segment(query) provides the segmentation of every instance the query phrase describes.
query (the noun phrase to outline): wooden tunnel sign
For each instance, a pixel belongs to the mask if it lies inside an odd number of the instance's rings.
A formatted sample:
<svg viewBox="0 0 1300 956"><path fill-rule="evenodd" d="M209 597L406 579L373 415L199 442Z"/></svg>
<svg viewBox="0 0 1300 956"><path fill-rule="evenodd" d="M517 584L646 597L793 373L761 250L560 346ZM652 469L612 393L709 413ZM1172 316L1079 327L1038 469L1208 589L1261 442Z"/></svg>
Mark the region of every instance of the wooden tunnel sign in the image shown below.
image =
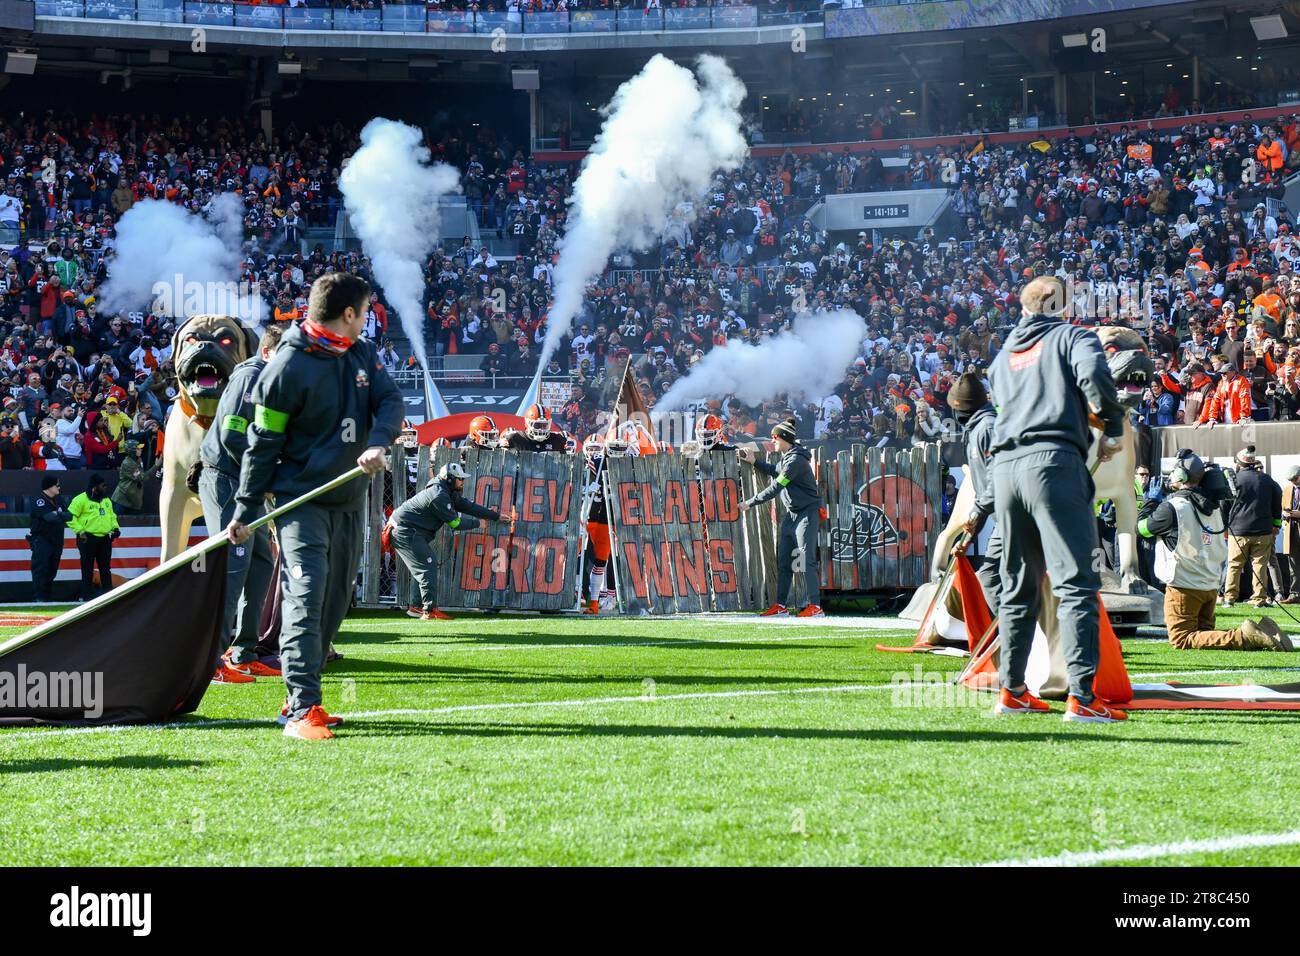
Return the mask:
<svg viewBox="0 0 1300 956"><path fill-rule="evenodd" d="M695 613L711 610L736 610L750 606L748 568L738 557L744 550L740 505L743 494L734 453L714 452L695 459L673 454L608 460L604 479L610 514L615 578L623 608L633 613Z"/></svg>
<svg viewBox="0 0 1300 956"><path fill-rule="evenodd" d="M776 546L783 510L776 501L742 512L739 504L765 488L771 479L730 452L708 452L696 457L661 454L607 460L602 477L612 538L610 569L622 612L660 614L755 610L776 601ZM418 462L395 456L405 480L395 483L388 507L399 505L447 461L462 461L466 469L465 498L515 517L513 523L482 523L470 530L439 532L433 543L439 565L437 602L444 607L561 610L575 607L584 566L586 462L580 457L549 453L444 448L419 451ZM942 465L937 444L897 450L857 446L813 459L826 516L819 529L816 558L822 590L849 592L894 591L920 586L927 579L932 540L941 526ZM367 603L377 602L377 581L386 559L368 544L363 592ZM795 573L787 603L796 607L807 601L804 575ZM412 583L403 567L393 574L398 602L411 598ZM371 520L382 526L384 506L373 499L384 487L378 478L372 486Z"/></svg>

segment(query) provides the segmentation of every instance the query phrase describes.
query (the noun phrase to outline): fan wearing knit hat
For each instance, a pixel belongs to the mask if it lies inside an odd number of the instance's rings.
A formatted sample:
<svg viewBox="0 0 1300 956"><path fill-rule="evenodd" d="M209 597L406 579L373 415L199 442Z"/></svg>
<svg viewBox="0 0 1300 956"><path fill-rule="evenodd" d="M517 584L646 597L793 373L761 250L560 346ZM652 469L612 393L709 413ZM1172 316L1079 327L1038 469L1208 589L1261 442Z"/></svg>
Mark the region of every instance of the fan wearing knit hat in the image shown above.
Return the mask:
<svg viewBox="0 0 1300 956"><path fill-rule="evenodd" d="M958 424L964 428L967 468L974 495L972 504L963 526L972 541L977 538L994 509L992 479L992 434L996 419L996 413L979 374L966 372L960 375L948 394L947 400ZM977 573L988 607L993 615L997 616L1000 598L1002 541L1000 532L996 528L991 536Z"/></svg>
<svg viewBox="0 0 1300 956"><path fill-rule="evenodd" d="M824 617L820 604L819 565L816 548L820 519L821 501L809 449L799 442L795 418L788 418L774 426L771 433L776 450L782 457L778 467L759 460L752 449L738 449L740 460L748 463L775 480L740 505L742 512L779 496L783 507L777 550L777 601L760 615L773 616L785 613L795 567L800 564L805 575L808 602L796 615L800 617Z"/></svg>

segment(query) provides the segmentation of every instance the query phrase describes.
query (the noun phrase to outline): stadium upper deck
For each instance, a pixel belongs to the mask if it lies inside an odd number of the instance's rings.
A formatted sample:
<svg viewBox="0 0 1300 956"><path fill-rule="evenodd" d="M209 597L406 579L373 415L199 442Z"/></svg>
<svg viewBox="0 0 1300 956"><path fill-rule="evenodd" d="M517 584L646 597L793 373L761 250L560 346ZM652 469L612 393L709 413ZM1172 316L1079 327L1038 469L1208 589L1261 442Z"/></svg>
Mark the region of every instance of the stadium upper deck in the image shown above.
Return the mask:
<svg viewBox="0 0 1300 956"><path fill-rule="evenodd" d="M33 77L12 76L11 94L66 78L78 83L78 102L96 98L84 80L98 79L107 94L130 91L165 101L182 78L196 108L242 104L274 109L282 96L312 99L318 84L331 84L323 99L344 108L350 99L429 112L475 108L515 117L518 138L536 149L582 149L596 133L599 105L656 50L683 58L703 49L721 50L748 88L749 136L755 148L779 144L832 144L1081 125L1300 103L1300 14L1277 0L1177 3L1167 0L929 0L819 6L814 0L761 0L757 3L678 6L659 0L619 8L600 0L448 0L409 4L315 0L299 6L157 0L0 0L2 10L28 9L31 29L0 33L0 46L36 55L6 73L36 70Z"/></svg>

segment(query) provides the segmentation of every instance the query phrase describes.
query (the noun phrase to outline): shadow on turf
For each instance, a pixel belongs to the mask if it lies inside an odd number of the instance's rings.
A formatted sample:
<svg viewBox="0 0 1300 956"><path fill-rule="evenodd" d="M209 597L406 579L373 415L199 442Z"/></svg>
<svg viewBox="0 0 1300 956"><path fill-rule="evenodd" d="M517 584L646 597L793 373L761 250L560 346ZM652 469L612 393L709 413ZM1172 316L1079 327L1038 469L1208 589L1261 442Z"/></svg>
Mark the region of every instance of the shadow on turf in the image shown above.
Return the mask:
<svg viewBox="0 0 1300 956"><path fill-rule="evenodd" d="M372 684L399 683L403 684L477 682L508 684L547 684L551 683L581 685L597 683L638 684L643 677L651 676L659 686L712 686L780 684L842 684L840 679L806 676L717 675L663 676L656 674L629 674L539 673L523 674L515 670L490 668L403 664L387 660L346 658L331 665L328 672L331 677L346 676L359 678L359 683Z"/></svg>
<svg viewBox="0 0 1300 956"><path fill-rule="evenodd" d="M121 756L109 758L51 758L27 760L0 760L0 777L15 774L30 774L84 769L133 770L166 770L185 769L206 765L208 761L178 759L161 756Z"/></svg>
<svg viewBox="0 0 1300 956"><path fill-rule="evenodd" d="M886 742L951 743L991 742L1014 743L1055 741L1113 743L1115 738L1103 732L1094 736L1079 732L1077 728L1025 732L1003 731L795 728L646 725L498 723L487 724L459 723L448 724L383 718L359 720L353 727L358 736L443 736L496 737L525 736L552 737L706 737L740 739L757 738L815 740L842 740ZM1122 737L1124 743L1169 744L1187 746L1235 746L1231 741L1157 737L1153 738Z"/></svg>

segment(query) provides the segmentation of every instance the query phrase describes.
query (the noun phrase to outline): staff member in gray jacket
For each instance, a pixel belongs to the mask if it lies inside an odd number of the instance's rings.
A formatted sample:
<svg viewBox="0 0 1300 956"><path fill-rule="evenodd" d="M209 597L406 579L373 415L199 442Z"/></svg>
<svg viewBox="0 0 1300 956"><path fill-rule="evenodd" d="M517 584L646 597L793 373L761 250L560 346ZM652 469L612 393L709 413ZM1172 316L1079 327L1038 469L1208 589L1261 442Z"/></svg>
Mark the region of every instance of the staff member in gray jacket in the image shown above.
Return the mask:
<svg viewBox="0 0 1300 956"><path fill-rule="evenodd" d="M1093 685L1099 657L1100 575L1096 561L1100 546L1092 504L1096 490L1086 462L1090 441L1089 412L1099 417L1105 433L1099 450L1102 461L1118 452L1125 416L1097 334L1059 318L1067 298L1063 284L1054 277L1039 277L1027 284L1021 294L1022 316L991 365L988 376L998 413L992 436L994 507L1003 542L1000 618L1002 688L994 713L1021 714L1048 712L1050 708L1026 689L1025 672L1040 606L1042 578L1045 572L1060 603L1058 615L1070 692L1065 715L1067 721L1106 723L1127 718L1095 697Z"/></svg>
<svg viewBox="0 0 1300 956"><path fill-rule="evenodd" d="M443 466L426 488L409 499L392 513L384 530L391 535L392 546L417 583L421 598L421 606L408 608L407 615L424 620L451 620L450 616L436 607L437 560L432 548L432 539L444 525L454 530L467 531L477 527L477 518L497 522L505 520L498 511L478 505L462 496L465 480L468 476L461 464L451 461Z"/></svg>
<svg viewBox="0 0 1300 956"><path fill-rule="evenodd" d="M315 489L359 466L368 477L384 470L387 450L401 432L404 402L373 346L362 334L371 286L358 276L337 272L324 274L311 285L307 318L284 334L279 347L253 388L254 416L248 430L249 444L243 458L235 511L227 530L234 545L245 543L250 534L247 525L260 514L267 492L283 503ZM314 741L333 738L331 727L340 722L321 707L321 672L328 647L337 634L351 602L363 542L367 481L354 479L288 512L277 524L282 560L282 595L281 668L289 695L282 712L285 736Z"/></svg>
<svg viewBox="0 0 1300 956"><path fill-rule="evenodd" d="M975 496L971 511L962 527L972 540L976 539L994 510L991 473L992 461L991 445L993 428L996 422L996 411L988 399L987 391L977 373L967 372L961 375L948 393L947 400L958 424L964 428L967 465ZM1000 605L1002 540L1000 530L996 528L991 534L983 560L976 572L990 612L996 617Z"/></svg>
<svg viewBox="0 0 1300 956"><path fill-rule="evenodd" d="M778 468L759 460L752 449L743 448L738 451L739 457L775 480L751 498L739 504L742 511L780 496L785 512L781 520L777 551L777 601L760 615L771 616L786 612L786 604L796 567L804 572L809 603L797 613L797 617L822 617L824 613L820 606L819 568L816 557L821 501L811 462L811 451L798 442L795 419L786 419L772 429L772 438L782 458Z"/></svg>
<svg viewBox="0 0 1300 956"><path fill-rule="evenodd" d="M248 427L256 412L252 399L253 388L275 352L283 334L283 326L270 325L262 332L257 355L234 367L201 447L197 490L203 509L206 526L215 533L228 526L234 514L243 454L248 446ZM260 661L257 652L261 614L274 569L269 528L263 525L246 544L232 545L227 560L227 585L223 615L223 633L230 644L214 667L213 683L247 683L255 677L281 677L280 670Z"/></svg>

